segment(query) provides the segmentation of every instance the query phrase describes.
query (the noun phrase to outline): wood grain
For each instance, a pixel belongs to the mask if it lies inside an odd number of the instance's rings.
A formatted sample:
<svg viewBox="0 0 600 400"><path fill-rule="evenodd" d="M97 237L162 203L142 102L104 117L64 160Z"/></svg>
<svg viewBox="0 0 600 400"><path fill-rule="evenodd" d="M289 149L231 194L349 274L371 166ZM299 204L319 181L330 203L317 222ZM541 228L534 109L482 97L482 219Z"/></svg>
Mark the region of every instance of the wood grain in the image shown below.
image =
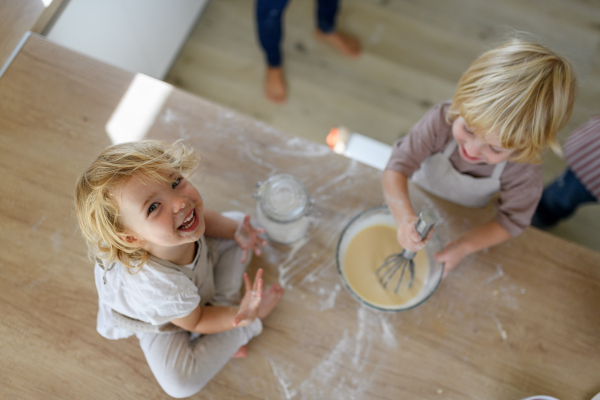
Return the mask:
<svg viewBox="0 0 600 400"><path fill-rule="evenodd" d="M335 264L335 250L340 231L356 213L382 203L380 172L330 152L325 146L286 134L266 124L175 88L166 100L146 136L172 141L183 137L200 152L203 165L192 179L209 207L221 211L235 209L254 214L253 186L277 172L290 172L304 181L316 203L309 240L292 248L274 244L252 262L251 270L263 266L267 283L282 282L287 290L281 304L265 322L264 333L250 343L248 359L232 360L194 399L387 399L408 398L445 399L520 398L543 393L563 399L588 399L600 390L598 375L600 368L600 254L531 228L508 243L467 258L442 284L432 298L414 310L398 314L376 313L361 306L341 287ZM75 177L110 142L104 128L135 76L59 47L34 35L30 38L0 81L0 220L2 245L0 255L0 397L8 399L168 399L155 381L135 338L115 341L104 340L95 330L97 303L92 267L72 212ZM415 205L437 208L443 219L437 230L444 241L450 240L468 227L490 217L490 210L467 210L412 189Z"/></svg>

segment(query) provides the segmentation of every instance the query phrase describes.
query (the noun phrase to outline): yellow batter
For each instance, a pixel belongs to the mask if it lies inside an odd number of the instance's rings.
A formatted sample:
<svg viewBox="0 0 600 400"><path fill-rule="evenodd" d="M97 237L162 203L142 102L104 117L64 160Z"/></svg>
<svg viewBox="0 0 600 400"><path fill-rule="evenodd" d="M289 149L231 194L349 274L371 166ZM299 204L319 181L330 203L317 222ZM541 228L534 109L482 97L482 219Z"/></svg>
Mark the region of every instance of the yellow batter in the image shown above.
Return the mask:
<svg viewBox="0 0 600 400"><path fill-rule="evenodd" d="M413 260L415 265L415 277L411 288L406 288L411 277L408 268L405 274L400 288L397 294L393 294L401 273L399 269L384 290L375 272L379 266L381 266L388 255L401 252L402 248L397 241L395 228L387 225L372 225L358 232L349 244L344 257L344 272L347 282L356 294L370 304L384 308L387 308L405 303L417 295L423 287L423 283L429 273L429 267L428 258L425 251L418 252Z"/></svg>

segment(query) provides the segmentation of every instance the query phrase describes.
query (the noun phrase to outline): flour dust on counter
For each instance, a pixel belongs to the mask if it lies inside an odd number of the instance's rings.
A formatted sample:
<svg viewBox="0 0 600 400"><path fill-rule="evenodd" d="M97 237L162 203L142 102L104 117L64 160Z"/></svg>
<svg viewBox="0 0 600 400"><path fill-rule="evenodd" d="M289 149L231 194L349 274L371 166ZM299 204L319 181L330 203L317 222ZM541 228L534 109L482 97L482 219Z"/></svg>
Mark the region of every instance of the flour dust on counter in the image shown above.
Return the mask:
<svg viewBox="0 0 600 400"><path fill-rule="evenodd" d="M380 347L392 349L399 348L398 340L393 333L393 329L388 320L389 316L379 313L375 313L364 306L357 307L356 319L352 330L346 329L325 352L322 358L314 365L306 376L299 376L294 369L294 365L282 355L268 358L269 365L278 384L283 399L290 399L294 398L303 400L322 399L341 400L351 399L360 400L368 393L376 392L378 387L381 383L381 369L391 355L389 351L381 351Z"/></svg>

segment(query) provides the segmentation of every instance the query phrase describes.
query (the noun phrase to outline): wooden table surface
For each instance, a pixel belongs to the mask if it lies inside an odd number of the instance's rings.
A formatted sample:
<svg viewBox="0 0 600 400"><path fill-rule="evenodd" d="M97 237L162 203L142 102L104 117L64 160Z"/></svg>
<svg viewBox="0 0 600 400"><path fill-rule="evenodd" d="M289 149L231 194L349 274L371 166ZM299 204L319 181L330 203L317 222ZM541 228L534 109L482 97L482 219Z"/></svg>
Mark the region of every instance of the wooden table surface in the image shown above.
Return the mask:
<svg viewBox="0 0 600 400"><path fill-rule="evenodd" d="M202 154L202 166L193 178L208 207L221 211L240 210L255 215L254 184L276 173L289 172L305 181L316 207L308 238L292 247L273 245L250 265L252 270L263 266L267 283L281 282L287 291L278 309L266 320L264 332L250 343L248 359L232 360L194 399L518 399L536 394L547 394L563 399L589 399L600 390L600 254L533 229L500 246L467 258L441 285L432 298L412 311L394 314L374 312L358 304L341 286L335 267L335 250L340 231L358 212L382 204L380 172L330 152L326 147L292 137L254 120L173 88L163 86L163 96L157 96L146 137L171 141L184 138ZM73 214L73 190L77 175L110 141L106 127L127 92L137 85L133 75L56 46L33 34L0 80L0 242L0 399L167 399L146 363L135 337L110 342L95 331L97 301L92 266ZM436 207L443 219L438 232L446 242L470 226L489 217L490 210L465 210L412 189L416 206Z"/></svg>

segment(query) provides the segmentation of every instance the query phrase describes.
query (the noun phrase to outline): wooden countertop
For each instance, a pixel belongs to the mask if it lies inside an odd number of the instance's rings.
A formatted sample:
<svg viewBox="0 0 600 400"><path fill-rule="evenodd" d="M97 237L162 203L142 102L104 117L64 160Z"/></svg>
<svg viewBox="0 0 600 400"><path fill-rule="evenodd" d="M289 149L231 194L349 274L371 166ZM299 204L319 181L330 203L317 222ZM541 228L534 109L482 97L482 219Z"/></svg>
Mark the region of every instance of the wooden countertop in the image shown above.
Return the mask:
<svg viewBox="0 0 600 400"><path fill-rule="evenodd" d="M195 398L318 399L516 399L543 393L563 399L589 399L600 390L600 254L533 229L504 244L466 259L441 285L432 298L414 310L396 314L378 313L361 306L342 288L335 268L335 250L340 231L358 212L382 204L380 172L330 152L326 147L283 134L264 124L168 86L147 131L147 137L172 141L183 137L202 154L202 166L193 179L208 207L221 211L236 209L254 214L255 204L252 193L255 183L275 173L290 172L304 181L317 206L309 239L293 247L273 245L250 265L252 270L263 266L267 283L282 282L287 290L281 304L265 322L264 332L250 343L248 359L232 360ZM92 266L73 214L73 192L76 176L110 141L105 128L134 79L133 75L56 46L33 34L0 80L0 219L2 247L0 253L0 398L52 399L167 398L155 380L134 337L117 341L104 340L95 330L97 302ZM427 196L414 188L414 202L436 207L443 218L438 234L447 241L467 227L489 217L489 210L467 210Z"/></svg>

